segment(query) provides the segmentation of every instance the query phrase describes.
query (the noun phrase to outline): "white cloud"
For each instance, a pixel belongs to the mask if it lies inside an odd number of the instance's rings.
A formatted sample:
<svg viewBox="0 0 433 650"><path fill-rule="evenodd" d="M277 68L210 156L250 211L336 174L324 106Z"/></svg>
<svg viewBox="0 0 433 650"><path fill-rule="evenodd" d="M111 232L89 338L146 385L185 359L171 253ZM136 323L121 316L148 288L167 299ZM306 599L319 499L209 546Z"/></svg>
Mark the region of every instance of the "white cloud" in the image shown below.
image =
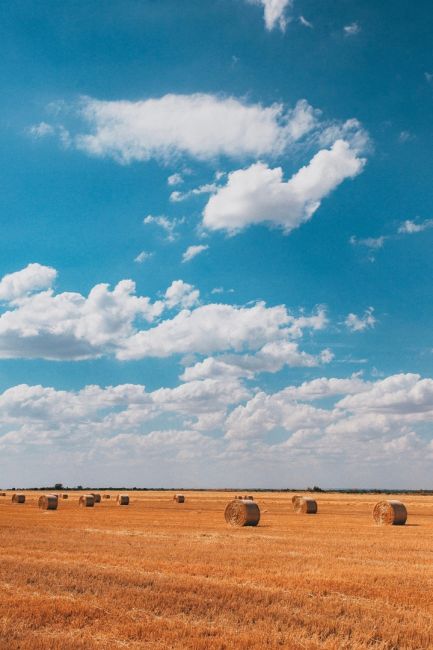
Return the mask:
<svg viewBox="0 0 433 650"><path fill-rule="evenodd" d="M168 177L167 182L168 185L171 186L182 184L184 181L182 175L179 173L174 173Z"/></svg>
<svg viewBox="0 0 433 650"><path fill-rule="evenodd" d="M346 36L353 36L358 34L361 30L361 28L357 22L354 22L350 24L345 26L344 25L344 30L343 30Z"/></svg>
<svg viewBox="0 0 433 650"><path fill-rule="evenodd" d="M165 302L169 308L179 307L183 309L187 309L193 307L198 304L199 298L199 290L196 289L191 285L180 280L177 280L172 282L172 283L165 293Z"/></svg>
<svg viewBox="0 0 433 650"><path fill-rule="evenodd" d="M264 9L264 20L266 29L270 31L277 27L278 27L284 32L290 19L287 15L287 10L292 8L293 4L293 0L246 0L251 4L261 5Z"/></svg>
<svg viewBox="0 0 433 650"><path fill-rule="evenodd" d="M182 257L182 262L188 262L201 253L209 249L209 245L190 245L184 253Z"/></svg>
<svg viewBox="0 0 433 650"><path fill-rule="evenodd" d="M218 190L220 188L214 183L209 183L183 193L179 191L175 191L170 194L170 201L175 202L180 202L188 199L193 196L212 193Z"/></svg>
<svg viewBox="0 0 433 650"><path fill-rule="evenodd" d="M299 21L303 26L308 28L313 29L314 25L303 16L301 14L299 17Z"/></svg>
<svg viewBox="0 0 433 650"><path fill-rule="evenodd" d="M281 227L287 233L309 220L320 205L322 199L326 196L347 178L353 178L361 172L365 163L365 159L359 158L346 141L338 140L328 149L319 151L306 166L302 168L287 182L283 181L283 172L280 167L271 169L264 163L253 164L249 168L235 171L229 174L227 184L209 199L203 214L203 225L212 230L223 229L234 233L252 224L263 222Z"/></svg>
<svg viewBox="0 0 433 650"><path fill-rule="evenodd" d="M33 125L27 129L28 134L36 138L42 138L51 135L55 135L55 128L51 125L43 121L38 124Z"/></svg>
<svg viewBox="0 0 433 650"><path fill-rule="evenodd" d="M183 221L178 219L173 218L169 219L168 217L164 216L159 216L147 215L143 220L144 225L154 224L162 229L166 234L166 239L171 242L175 240L176 236L176 229L179 224Z"/></svg>
<svg viewBox="0 0 433 650"><path fill-rule="evenodd" d="M367 248L376 250L382 248L385 242L390 237L382 236L376 238L370 237L361 239L355 238L357 237L351 235L350 242L353 246L358 245L367 247Z"/></svg>
<svg viewBox="0 0 433 650"><path fill-rule="evenodd" d="M142 251L135 257L134 261L138 263L142 263L150 259L153 255L153 253L151 252Z"/></svg>
<svg viewBox="0 0 433 650"><path fill-rule="evenodd" d="M50 288L57 276L57 272L54 268L42 265L38 263L32 263L20 271L8 274L3 277L0 282L0 301L11 301L36 291Z"/></svg>
<svg viewBox="0 0 433 650"><path fill-rule="evenodd" d="M83 98L78 108L79 114L91 132L77 134L74 139L75 146L91 155L111 157L123 164L156 158L164 162L184 154L200 160L212 160L219 156L228 156L234 158L272 156L280 154L292 143L305 135L317 126L318 113L304 100L299 101L293 110L278 102L267 107L230 97L196 93L189 95L170 95L139 101L103 101L91 98Z"/></svg>
<svg viewBox="0 0 433 650"><path fill-rule="evenodd" d="M403 234L411 234L418 233L433 227L433 219L429 219L420 223L410 220L406 220L400 225L398 229L398 233Z"/></svg>
<svg viewBox="0 0 433 650"><path fill-rule="evenodd" d="M373 307L369 307L361 317L353 313L349 313L345 321L346 326L350 331L354 332L365 331L363 330L374 328L377 321L373 314L374 310Z"/></svg>

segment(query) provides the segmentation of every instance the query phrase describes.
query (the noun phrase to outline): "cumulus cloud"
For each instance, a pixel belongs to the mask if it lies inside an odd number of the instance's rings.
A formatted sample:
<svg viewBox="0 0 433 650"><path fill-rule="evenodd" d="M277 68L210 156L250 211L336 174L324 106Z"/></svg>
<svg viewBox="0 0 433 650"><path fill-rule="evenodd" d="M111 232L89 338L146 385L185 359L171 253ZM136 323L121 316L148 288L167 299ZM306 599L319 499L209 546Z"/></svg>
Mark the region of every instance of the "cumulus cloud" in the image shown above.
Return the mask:
<svg viewBox="0 0 433 650"><path fill-rule="evenodd" d="M179 173L175 173L171 175L167 178L167 183L169 186L173 186L181 184L184 182L182 175Z"/></svg>
<svg viewBox="0 0 433 650"><path fill-rule="evenodd" d="M216 192L209 200L204 210L203 217L204 226L212 230L225 229L233 234L250 225L265 222L280 227L287 233L309 220L319 207L322 200L347 178L353 178L361 172L366 160L359 157L346 141L337 140L331 148L319 151L306 166L302 168L287 181L283 181L283 171L280 167L272 169L263 163L256 163L245 169L235 171L229 174L227 184Z"/></svg>
<svg viewBox="0 0 433 650"><path fill-rule="evenodd" d="M244 360L244 363L261 363L264 371L272 356L286 359L292 355L302 360L301 365L314 364L313 358L289 346L284 347L284 342L301 338L304 330L318 331L327 326L327 318L323 307L308 316L302 313L297 317L291 314L284 305L269 308L263 302L243 307L224 304L200 304L200 292L194 286L179 279L172 282L163 295L163 299L153 301L148 296L137 296L135 283L131 280L121 280L113 288L103 283L95 285L86 296L76 292L55 293L50 286L56 276L55 269L33 264L0 280L0 293L4 305L0 313L0 358L86 359L102 356L114 356L120 359L138 359L146 357L163 357L187 353L209 355L215 353L257 351L268 344L279 341L279 349L270 345L261 351L257 362ZM162 315L168 310L179 311L162 320Z"/></svg>
<svg viewBox="0 0 433 650"><path fill-rule="evenodd" d="M32 263L23 269L17 272L6 274L0 281L0 301L12 301L19 298L36 291L50 288L57 276L57 272L54 268L42 265L38 263Z"/></svg>
<svg viewBox="0 0 433 650"><path fill-rule="evenodd" d="M165 293L165 303L169 308L178 307L185 309L191 308L197 304L199 300L199 290L196 289L191 285L180 280L177 280L172 282L172 283Z"/></svg>
<svg viewBox="0 0 433 650"><path fill-rule="evenodd" d="M236 98L199 93L189 95L168 94L162 97L135 101L105 101L92 98L83 98L76 109L87 130L74 136L73 143L79 149L91 155L110 157L123 164L155 158L163 162L185 155L201 160L213 160L221 155L236 158L274 156L283 153L289 145L303 137L317 126L319 111L314 110L305 100L300 100L293 109L280 103L264 106ZM179 175L169 177L178 181Z"/></svg>
<svg viewBox="0 0 433 650"><path fill-rule="evenodd" d="M188 262L201 253L210 248L209 247L208 245L190 245L184 253L182 257L182 262Z"/></svg>
<svg viewBox="0 0 433 650"><path fill-rule="evenodd" d="M348 329L352 332L357 332L362 331L373 328L377 321L373 314L374 310L372 306L366 309L363 315L359 316L353 313L349 313L345 320L345 324Z"/></svg>
<svg viewBox="0 0 433 650"><path fill-rule="evenodd" d="M282 32L284 32L290 19L287 14L287 11L293 7L293 0L246 0L251 4L263 6L264 12L264 20L266 29L270 31L275 28L279 27Z"/></svg>
<svg viewBox="0 0 433 650"><path fill-rule="evenodd" d="M361 28L357 22L352 22L352 23L345 26L344 26L343 30L345 35L348 36L353 36L358 34L361 30Z"/></svg>
<svg viewBox="0 0 433 650"><path fill-rule="evenodd" d="M177 471L190 461L189 472L204 464L206 471L200 482L209 486L209 473L221 462L216 480L220 480L222 468L230 478L250 467L249 480L258 480L257 470L250 465L256 459L266 469L261 481L272 475L278 483L287 473L287 467L296 468L305 456L316 477L327 468L327 484L336 486L347 469L357 485L365 481L366 468L380 467L375 476L375 484L388 485L383 471L394 463L399 478L409 485L414 469L424 468L429 477L433 446L431 427L433 420L433 379L415 374L399 374L374 381L364 381L358 374L345 378L323 377L291 385L270 394L255 386L247 387L239 377L216 373L203 379L195 377L178 386L147 391L143 385L87 386L77 391L57 390L51 387L23 385L13 386L0 394L0 449L10 451L19 448L21 455L27 447L44 448L46 457L56 448L66 459L79 452L81 460L94 458L95 454L111 463L117 458L130 467L135 463L158 462L158 476L165 462L172 460L176 463L165 476L179 476Z"/></svg>
<svg viewBox="0 0 433 650"><path fill-rule="evenodd" d="M153 224L157 226L162 229L165 233L167 241L173 242L176 238L176 230L177 226L181 223L181 220L173 218L171 219L165 216L160 216L148 215L142 220L145 225Z"/></svg>

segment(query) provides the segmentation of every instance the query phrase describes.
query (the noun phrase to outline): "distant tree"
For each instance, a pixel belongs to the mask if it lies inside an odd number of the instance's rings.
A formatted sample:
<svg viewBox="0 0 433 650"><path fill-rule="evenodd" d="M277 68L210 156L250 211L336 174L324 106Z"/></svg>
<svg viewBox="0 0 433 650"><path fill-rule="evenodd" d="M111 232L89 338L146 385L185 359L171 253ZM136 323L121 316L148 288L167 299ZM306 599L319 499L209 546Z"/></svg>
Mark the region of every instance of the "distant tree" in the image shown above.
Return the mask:
<svg viewBox="0 0 433 650"><path fill-rule="evenodd" d="M63 484L61 483L57 483L54 485L54 489L57 490L63 490Z"/></svg>

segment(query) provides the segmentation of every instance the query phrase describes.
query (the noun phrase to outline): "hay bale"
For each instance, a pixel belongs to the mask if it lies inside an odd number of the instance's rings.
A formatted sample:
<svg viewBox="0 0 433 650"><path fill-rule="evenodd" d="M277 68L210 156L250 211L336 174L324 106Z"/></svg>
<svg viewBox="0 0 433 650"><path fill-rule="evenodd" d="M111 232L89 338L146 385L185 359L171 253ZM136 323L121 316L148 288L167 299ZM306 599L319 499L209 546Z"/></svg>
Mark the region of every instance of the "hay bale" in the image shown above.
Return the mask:
<svg viewBox="0 0 433 650"><path fill-rule="evenodd" d="M91 493L94 498L95 505L96 504L101 502L101 495L98 493Z"/></svg>
<svg viewBox="0 0 433 650"><path fill-rule="evenodd" d="M38 506L40 509L49 510L56 510L58 506L58 499L57 495L53 494L48 494L50 495L44 495L40 497L39 498L38 502Z"/></svg>
<svg viewBox="0 0 433 650"><path fill-rule="evenodd" d="M118 495L117 498L117 504L120 506L128 506L130 502L130 499L128 495Z"/></svg>
<svg viewBox="0 0 433 650"><path fill-rule="evenodd" d="M178 503L184 503L185 501L185 496L181 494L175 494L173 498L174 501Z"/></svg>
<svg viewBox="0 0 433 650"><path fill-rule="evenodd" d="M240 527L247 526L257 526L260 520L260 510L257 504L248 500L233 499L226 507L224 515L226 522L232 526Z"/></svg>
<svg viewBox="0 0 433 650"><path fill-rule="evenodd" d="M250 501L254 501L254 497L251 495L247 496L246 495L245 499Z"/></svg>
<svg viewBox="0 0 433 650"><path fill-rule="evenodd" d="M69 495L64 493L63 495L62 493L62 498L63 500L67 500L69 497Z"/></svg>
<svg viewBox="0 0 433 650"><path fill-rule="evenodd" d="M103 497L105 499L109 499L112 497L108 494L104 494Z"/></svg>
<svg viewBox="0 0 433 650"><path fill-rule="evenodd" d="M296 506L298 503L303 497L299 495L293 495L291 499L293 507L293 508L296 512Z"/></svg>
<svg viewBox="0 0 433 650"><path fill-rule="evenodd" d="M85 495L81 495L79 498L79 506L82 507L94 507L95 503L95 502L93 494L87 494Z"/></svg>
<svg viewBox="0 0 433 650"><path fill-rule="evenodd" d="M298 499L293 503L293 507L295 512L301 514L317 514L317 503L314 499L303 497L298 497Z"/></svg>
<svg viewBox="0 0 433 650"><path fill-rule="evenodd" d="M24 504L26 500L26 496L23 494L14 494L12 497L12 502L15 503L20 504Z"/></svg>
<svg viewBox="0 0 433 650"><path fill-rule="evenodd" d="M3 497L7 496L6 495L6 492L0 492L0 496Z"/></svg>
<svg viewBox="0 0 433 650"><path fill-rule="evenodd" d="M385 500L377 503L373 510L373 518L376 524L383 525L405 525L407 518L407 510L405 506L402 502L395 500Z"/></svg>

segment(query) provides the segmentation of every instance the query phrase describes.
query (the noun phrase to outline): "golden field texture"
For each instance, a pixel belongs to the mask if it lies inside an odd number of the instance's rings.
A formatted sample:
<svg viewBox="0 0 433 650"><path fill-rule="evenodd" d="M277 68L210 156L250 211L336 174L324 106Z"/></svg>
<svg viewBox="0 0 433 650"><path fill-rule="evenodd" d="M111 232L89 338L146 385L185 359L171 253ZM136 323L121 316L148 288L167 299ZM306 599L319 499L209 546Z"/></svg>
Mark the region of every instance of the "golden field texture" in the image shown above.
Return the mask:
<svg viewBox="0 0 433 650"><path fill-rule="evenodd" d="M26 504L12 504L10 492L0 500L0 650L97 650L129 648L216 650L277 648L338 650L364 648L387 649L433 649L433 497L399 496L409 509L406 526L375 526L372 517L373 506L384 496L318 494L318 515L294 514L290 493L252 494L262 513L258 527L230 528L224 520L224 509L234 493L186 492L184 504L175 503L170 492L132 492L129 507L116 506L116 492L91 508L78 508L78 493L69 492L69 500L60 500L57 511L44 511L36 507L40 493L26 493Z"/></svg>

